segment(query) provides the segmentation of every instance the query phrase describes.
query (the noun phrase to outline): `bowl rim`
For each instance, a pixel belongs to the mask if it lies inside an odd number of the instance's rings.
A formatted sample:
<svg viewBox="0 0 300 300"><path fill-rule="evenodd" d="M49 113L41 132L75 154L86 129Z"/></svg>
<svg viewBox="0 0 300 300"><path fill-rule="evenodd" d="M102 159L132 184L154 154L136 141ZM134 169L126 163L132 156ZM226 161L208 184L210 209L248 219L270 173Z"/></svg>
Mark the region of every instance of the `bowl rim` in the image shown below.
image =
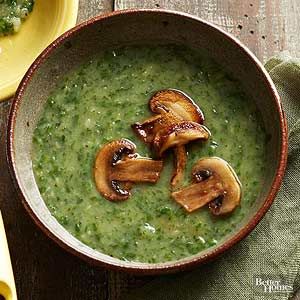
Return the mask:
<svg viewBox="0 0 300 300"><path fill-rule="evenodd" d="M12 103L8 119L7 134L7 157L10 173L19 196L25 208L33 220L43 232L65 250L71 253L93 265L105 267L134 274L147 275L166 274L188 269L210 261L217 257L247 236L258 224L271 206L280 187L284 175L287 162L288 144L287 123L278 92L270 76L262 64L254 54L236 38L227 32L215 25L198 17L182 12L160 9L126 9L128 10L116 11L97 16L76 26L63 34L48 46L44 50L37 58L30 67L23 78L18 88ZM14 151L14 128L18 113L18 108L27 85L30 81L34 73L55 48L62 44L68 38L84 28L108 18L113 18L117 16L130 15L140 13L153 14L157 13L196 21L224 35L227 39L248 56L261 74L265 84L269 91L273 96L275 106L279 117L281 140L280 158L277 166L276 173L271 186L269 194L265 197L265 201L248 222L228 240L204 254L200 252L196 255L179 260L162 263L143 263L142 266L134 265L129 264L125 266L117 263L109 263L92 257L76 248L71 246L59 238L51 228L46 226L34 212L22 191L20 187L16 173L16 165Z"/></svg>

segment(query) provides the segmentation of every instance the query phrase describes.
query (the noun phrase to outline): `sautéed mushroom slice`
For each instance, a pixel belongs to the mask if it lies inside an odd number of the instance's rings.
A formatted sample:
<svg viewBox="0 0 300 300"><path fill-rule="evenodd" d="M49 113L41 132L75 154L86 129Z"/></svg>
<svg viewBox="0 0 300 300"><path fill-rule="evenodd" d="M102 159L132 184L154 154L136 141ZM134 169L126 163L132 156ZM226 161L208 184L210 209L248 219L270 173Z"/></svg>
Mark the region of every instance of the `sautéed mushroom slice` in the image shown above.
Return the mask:
<svg viewBox="0 0 300 300"><path fill-rule="evenodd" d="M105 145L97 154L94 167L94 176L97 189L102 196L111 201L119 201L128 199L130 195L130 191L132 183L145 182L155 183L158 180L163 167L163 162L141 157L135 153L137 147L132 142L126 139L113 141Z"/></svg>
<svg viewBox="0 0 300 300"><path fill-rule="evenodd" d="M170 148L181 146L186 144L192 141L201 139L202 140L206 140L210 137L210 133L208 129L204 126L194 122L182 121L181 122L174 124L164 128L157 133L153 141L153 147L160 158L164 152Z"/></svg>
<svg viewBox="0 0 300 300"><path fill-rule="evenodd" d="M136 134L145 142L151 145L159 157L161 157L163 152L169 148L174 148L174 173L171 180L171 184L173 187L179 183L184 173L187 157L186 151L184 145L191 141L198 139L206 140L208 138L201 136L200 130L194 129L198 126L194 124L196 123L199 125L204 123L204 115L200 109L188 95L176 89L167 89L156 92L149 101L149 108L155 115L146 120L142 123L136 123L132 125L132 127ZM170 136L167 136L168 132Z"/></svg>
<svg viewBox="0 0 300 300"><path fill-rule="evenodd" d="M162 90L155 93L152 97L149 102L149 107L152 112L160 114L163 110L167 112L172 112L178 119L183 120L196 122L203 125L204 120L204 116L201 110L189 96L182 92L178 90L174 89L165 89L167 90Z"/></svg>
<svg viewBox="0 0 300 300"><path fill-rule="evenodd" d="M183 206L188 212L192 212L208 204L208 206L212 214L217 215L223 215L231 212L240 204L241 196L241 184L236 174L232 168L227 162L220 158L214 157L209 158L204 158L199 160L194 167L192 172L193 184L181 190L172 193L172 196L176 202Z"/></svg>
<svg viewBox="0 0 300 300"><path fill-rule="evenodd" d="M178 146L174 147L174 166L175 166L173 174L171 180L171 186L174 187L178 185L181 181L184 175L184 171L187 161L187 153L184 145L180 146Z"/></svg>

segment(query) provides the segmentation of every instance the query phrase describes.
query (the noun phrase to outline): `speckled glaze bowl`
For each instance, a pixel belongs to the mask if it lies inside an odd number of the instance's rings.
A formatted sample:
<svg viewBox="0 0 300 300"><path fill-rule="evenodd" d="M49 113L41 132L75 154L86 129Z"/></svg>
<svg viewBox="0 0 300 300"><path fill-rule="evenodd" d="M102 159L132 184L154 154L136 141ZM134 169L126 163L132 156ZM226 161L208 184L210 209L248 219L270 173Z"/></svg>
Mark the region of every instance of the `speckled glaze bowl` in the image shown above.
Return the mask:
<svg viewBox="0 0 300 300"><path fill-rule="evenodd" d="M256 57L235 38L211 24L207 22L183 13L155 10L130 10L118 12L97 17L74 28L60 37L47 48L36 60L24 77L18 89L10 112L8 132L7 154L12 176L25 207L30 215L39 227L51 238L66 250L93 264L140 274L158 274L178 271L199 265L215 258L249 234L262 218L272 203L281 183L286 164L287 152L287 128L279 97L273 84L268 74ZM264 186L252 209L235 231L226 237L217 245L196 255L176 261L153 264L121 261L94 250L79 241L63 228L49 212L40 194L33 174L31 158L32 138L34 129L50 92L66 73L90 58L102 49L131 44L160 43L170 43L170 42L187 45L194 48L202 48L209 52L214 59L237 78L245 91L256 104L262 114L265 127L270 138L267 145L268 157Z"/></svg>

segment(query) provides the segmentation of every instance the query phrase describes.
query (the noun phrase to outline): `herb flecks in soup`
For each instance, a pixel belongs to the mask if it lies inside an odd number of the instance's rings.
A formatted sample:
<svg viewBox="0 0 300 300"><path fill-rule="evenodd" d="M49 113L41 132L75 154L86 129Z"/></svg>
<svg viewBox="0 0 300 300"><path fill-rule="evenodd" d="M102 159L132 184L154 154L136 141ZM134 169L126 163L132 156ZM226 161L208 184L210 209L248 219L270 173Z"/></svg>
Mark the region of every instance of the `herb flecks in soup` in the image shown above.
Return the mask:
<svg viewBox="0 0 300 300"><path fill-rule="evenodd" d="M54 217L71 233L87 245L104 253L124 260L154 263L180 259L195 254L216 244L224 237L232 232L250 210L262 188L265 171L266 138L260 117L252 101L245 96L238 82L234 80L216 63L206 56L191 50L168 45L155 47L130 47L105 52L67 76L53 92L46 104L34 134L33 145L33 169L42 196ZM216 156L224 159L232 166L243 184L243 202L227 218L214 218L207 207L188 213L172 199L169 182L173 172L173 162L170 156L164 161L164 167L160 177L156 184L135 184L131 190L130 200L113 203L101 197L96 188L93 177L93 167L96 154L108 142L125 138L135 143L139 154L145 157L152 157L152 153L146 143L139 139L129 126L137 121L146 119L152 115L148 107L148 101L154 92L171 87L186 92L205 113L205 123L211 131L211 138L206 142L196 141L185 146L188 154L182 182L182 188L190 185L192 168L200 158Z"/></svg>
<svg viewBox="0 0 300 300"><path fill-rule="evenodd" d="M11 34L19 31L21 24L28 16L32 12L34 4L34 0L0 0L0 36Z"/></svg>

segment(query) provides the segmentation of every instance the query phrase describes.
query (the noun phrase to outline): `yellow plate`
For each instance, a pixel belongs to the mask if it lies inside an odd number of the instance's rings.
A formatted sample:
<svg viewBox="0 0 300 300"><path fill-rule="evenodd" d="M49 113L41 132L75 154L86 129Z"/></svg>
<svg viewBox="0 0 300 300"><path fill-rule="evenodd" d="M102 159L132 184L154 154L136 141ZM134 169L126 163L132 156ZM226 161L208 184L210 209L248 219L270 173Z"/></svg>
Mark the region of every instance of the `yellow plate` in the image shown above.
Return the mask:
<svg viewBox="0 0 300 300"><path fill-rule="evenodd" d="M17 300L17 296L16 291L14 278L11 263L5 232L2 218L1 214L1 210L0 213L0 267L1 265L0 272L0 299L2 295L7 300Z"/></svg>
<svg viewBox="0 0 300 300"><path fill-rule="evenodd" d="M78 0L36 0L33 11L22 25L19 32L13 35L4 37L0 37L0 101L12 96L15 92L20 81L28 68L41 51L56 38L64 32L73 27L76 23L78 8Z"/></svg>

